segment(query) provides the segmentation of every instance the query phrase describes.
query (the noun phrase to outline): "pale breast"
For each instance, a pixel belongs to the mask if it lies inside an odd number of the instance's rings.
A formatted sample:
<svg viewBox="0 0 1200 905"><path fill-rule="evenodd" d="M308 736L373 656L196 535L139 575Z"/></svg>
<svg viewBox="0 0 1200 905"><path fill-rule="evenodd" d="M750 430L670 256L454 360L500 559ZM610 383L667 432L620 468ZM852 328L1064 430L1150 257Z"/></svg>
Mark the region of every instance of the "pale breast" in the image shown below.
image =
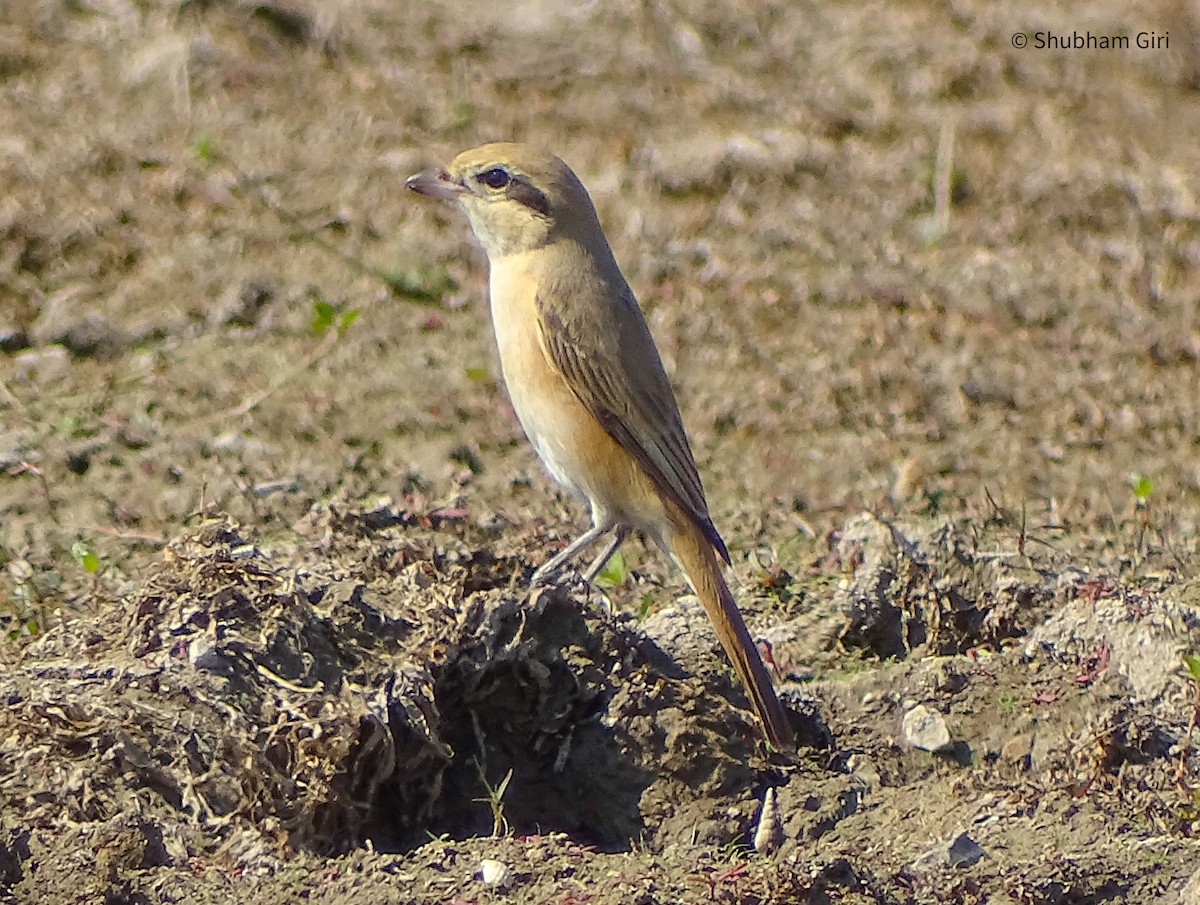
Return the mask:
<svg viewBox="0 0 1200 905"><path fill-rule="evenodd" d="M536 282L518 260L511 258L493 264L490 279L491 312L505 383L514 409L530 441L554 478L585 498L587 490L579 479L577 458L563 440L577 433L581 419L590 417L545 356L537 337Z"/></svg>
<svg viewBox="0 0 1200 905"><path fill-rule="evenodd" d="M617 444L577 397L562 374L551 364L538 338L536 283L516 255L493 264L490 280L491 310L504 378L512 405L535 450L551 475L592 506L596 517L611 518L641 527L660 518L661 504L637 461Z"/></svg>

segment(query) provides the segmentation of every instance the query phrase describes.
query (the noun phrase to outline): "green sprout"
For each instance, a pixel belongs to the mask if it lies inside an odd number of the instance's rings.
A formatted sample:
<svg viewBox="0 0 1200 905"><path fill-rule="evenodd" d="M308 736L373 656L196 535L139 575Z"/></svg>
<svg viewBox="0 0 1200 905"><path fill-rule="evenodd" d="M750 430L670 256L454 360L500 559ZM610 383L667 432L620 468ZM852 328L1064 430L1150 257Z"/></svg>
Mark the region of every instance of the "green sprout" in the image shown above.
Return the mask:
<svg viewBox="0 0 1200 905"><path fill-rule="evenodd" d="M82 566L87 573L94 575L99 571L101 564L99 557L82 541L77 541L72 545L71 552L76 561Z"/></svg>
<svg viewBox="0 0 1200 905"><path fill-rule="evenodd" d="M595 580L596 585L603 589L609 589L617 587L624 583L628 576L628 572L621 553L616 550L597 574Z"/></svg>
<svg viewBox="0 0 1200 905"><path fill-rule="evenodd" d="M211 162L216 156L215 144L210 136L205 135L200 137L195 146L195 153L200 160L207 162Z"/></svg>
<svg viewBox="0 0 1200 905"><path fill-rule="evenodd" d="M1147 476L1136 473L1130 476L1130 486L1139 507L1144 507L1148 505L1149 499L1154 489L1153 481Z"/></svg>
<svg viewBox="0 0 1200 905"><path fill-rule="evenodd" d="M475 766L486 793L485 797L472 799L476 802L488 804L492 813L493 825L493 836L497 837L508 834L510 827L504 813L504 807L503 798L514 771L510 768L505 776L498 785L493 787L488 780L482 767L477 760Z"/></svg>
<svg viewBox="0 0 1200 905"><path fill-rule="evenodd" d="M310 331L315 335L323 335L334 329L340 337L359 318L360 312L356 309L347 309L344 304L335 305L317 297L313 302L314 312L313 318L310 324Z"/></svg>
<svg viewBox="0 0 1200 905"><path fill-rule="evenodd" d="M654 594L650 592L644 593L638 603L637 612L637 616L638 620L643 620L648 617L656 602Z"/></svg>
<svg viewBox="0 0 1200 905"><path fill-rule="evenodd" d="M1200 656L1193 654L1185 654L1183 658L1184 665L1193 681L1200 685Z"/></svg>

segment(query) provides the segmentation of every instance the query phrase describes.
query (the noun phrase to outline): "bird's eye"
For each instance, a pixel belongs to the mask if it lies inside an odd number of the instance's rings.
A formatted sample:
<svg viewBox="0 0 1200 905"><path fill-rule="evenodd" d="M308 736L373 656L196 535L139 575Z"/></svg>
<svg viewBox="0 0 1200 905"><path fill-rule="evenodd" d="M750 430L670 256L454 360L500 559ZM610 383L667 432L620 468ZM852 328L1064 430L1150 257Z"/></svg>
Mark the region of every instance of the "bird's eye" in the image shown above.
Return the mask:
<svg viewBox="0 0 1200 905"><path fill-rule="evenodd" d="M479 173L476 177L477 181L493 189L500 189L505 187L511 182L511 175L498 166Z"/></svg>

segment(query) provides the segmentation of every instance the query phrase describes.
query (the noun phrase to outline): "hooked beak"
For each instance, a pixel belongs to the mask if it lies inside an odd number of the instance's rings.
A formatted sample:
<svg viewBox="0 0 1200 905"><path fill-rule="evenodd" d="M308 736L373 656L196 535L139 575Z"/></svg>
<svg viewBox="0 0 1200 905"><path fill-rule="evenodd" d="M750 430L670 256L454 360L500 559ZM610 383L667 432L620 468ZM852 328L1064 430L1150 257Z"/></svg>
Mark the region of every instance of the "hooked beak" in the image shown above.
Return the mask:
<svg viewBox="0 0 1200 905"><path fill-rule="evenodd" d="M446 170L428 170L409 177L405 182L405 186L416 193L442 201L450 201L457 200L466 190L465 186L451 177Z"/></svg>

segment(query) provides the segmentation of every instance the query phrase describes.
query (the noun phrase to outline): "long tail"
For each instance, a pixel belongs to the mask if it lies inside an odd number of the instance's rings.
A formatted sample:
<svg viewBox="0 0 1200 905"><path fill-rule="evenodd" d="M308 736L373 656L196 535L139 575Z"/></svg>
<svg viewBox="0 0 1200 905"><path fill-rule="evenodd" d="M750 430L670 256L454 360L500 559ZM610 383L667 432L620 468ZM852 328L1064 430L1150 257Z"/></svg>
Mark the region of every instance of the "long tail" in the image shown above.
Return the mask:
<svg viewBox="0 0 1200 905"><path fill-rule="evenodd" d="M778 751L794 750L793 734L784 709L776 696L770 677L725 580L713 546L687 518L676 520L674 533L670 540L670 552L685 573L702 604L760 719L766 739Z"/></svg>

